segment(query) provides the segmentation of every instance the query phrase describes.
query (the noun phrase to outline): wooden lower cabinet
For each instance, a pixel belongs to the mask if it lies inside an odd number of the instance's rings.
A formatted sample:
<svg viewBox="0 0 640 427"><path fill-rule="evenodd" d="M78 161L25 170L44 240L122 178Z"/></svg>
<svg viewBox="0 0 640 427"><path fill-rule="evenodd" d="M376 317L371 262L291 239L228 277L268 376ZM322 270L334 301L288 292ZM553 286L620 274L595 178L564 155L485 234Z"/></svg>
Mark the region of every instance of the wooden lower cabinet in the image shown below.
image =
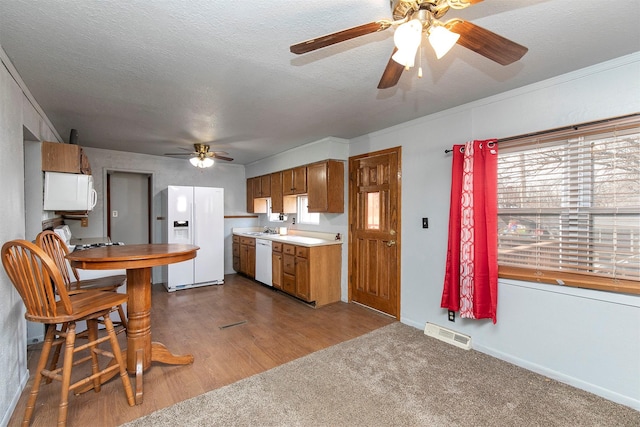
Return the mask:
<svg viewBox="0 0 640 427"><path fill-rule="evenodd" d="M273 287L307 302L314 303L316 307L340 301L341 295L341 264L342 256L341 245L331 245L310 247L272 242L272 281ZM255 278L255 238L233 235L233 267L235 271L251 278Z"/></svg>
<svg viewBox="0 0 640 427"><path fill-rule="evenodd" d="M310 247L282 244L282 290L307 302L314 302L316 307L339 301L341 296L341 245L331 245Z"/></svg>
<svg viewBox="0 0 640 427"><path fill-rule="evenodd" d="M296 296L306 301L312 301L311 295L310 282L310 274L309 261L307 257L296 256L295 274L296 280L296 289L295 287Z"/></svg>
<svg viewBox="0 0 640 427"><path fill-rule="evenodd" d="M234 271L239 272L240 272L240 238L241 237L233 235L232 252L232 266Z"/></svg>
<svg viewBox="0 0 640 427"><path fill-rule="evenodd" d="M272 283L273 287L280 290L284 287L282 285L283 277L283 264L282 243L276 242L272 242Z"/></svg>
<svg viewBox="0 0 640 427"><path fill-rule="evenodd" d="M255 278L255 261L256 253L255 242L255 238L241 237L240 236L239 253L239 268L238 272L247 276L251 278Z"/></svg>
<svg viewBox="0 0 640 427"><path fill-rule="evenodd" d="M282 290L292 295L296 295L296 286L295 267L296 263L295 254L295 246L288 244L283 244L282 257L283 255L283 285Z"/></svg>

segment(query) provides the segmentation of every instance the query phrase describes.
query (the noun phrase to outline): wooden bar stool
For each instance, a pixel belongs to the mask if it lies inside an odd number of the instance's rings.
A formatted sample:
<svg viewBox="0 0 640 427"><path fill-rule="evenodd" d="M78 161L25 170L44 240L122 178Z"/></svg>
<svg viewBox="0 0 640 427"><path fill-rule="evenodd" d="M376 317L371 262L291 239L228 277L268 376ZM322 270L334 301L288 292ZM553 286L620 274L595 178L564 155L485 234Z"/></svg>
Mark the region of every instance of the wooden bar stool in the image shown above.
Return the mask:
<svg viewBox="0 0 640 427"><path fill-rule="evenodd" d="M68 294L61 272L53 260L39 246L24 240L14 240L4 244L1 251L2 263L8 276L20 295L26 307L25 319L46 324L46 336L22 423L25 427L29 425L34 409L40 386L43 378L59 381L62 383L58 416L58 426L66 425L69 392L92 382L96 392L100 391L101 377L115 371L119 371L129 406L133 406L135 402L130 382L115 331L109 314L127 301L127 295L114 292L88 291L72 295ZM45 369L52 347L64 346L64 358L62 367L53 370ZM73 367L84 362L91 362L91 375L77 381L71 384L71 372ZM89 342L76 346L75 323L83 320L87 321ZM103 321L106 327L107 336L98 337L98 320ZM111 359L104 369L99 369L99 354ZM89 356L74 360L75 353L89 349ZM101 350L98 345L108 340L111 345L111 351Z"/></svg>
<svg viewBox="0 0 640 427"><path fill-rule="evenodd" d="M63 277L68 294L72 295L90 290L113 291L126 283L126 274L106 276L94 279L80 280L79 274L76 268L72 267L66 258L69 252L68 247L59 235L50 230L45 230L36 236L36 244L43 249L51 257L58 267ZM118 306L118 313L120 318L120 322L115 324L123 326L126 330L127 322L124 310L122 306Z"/></svg>

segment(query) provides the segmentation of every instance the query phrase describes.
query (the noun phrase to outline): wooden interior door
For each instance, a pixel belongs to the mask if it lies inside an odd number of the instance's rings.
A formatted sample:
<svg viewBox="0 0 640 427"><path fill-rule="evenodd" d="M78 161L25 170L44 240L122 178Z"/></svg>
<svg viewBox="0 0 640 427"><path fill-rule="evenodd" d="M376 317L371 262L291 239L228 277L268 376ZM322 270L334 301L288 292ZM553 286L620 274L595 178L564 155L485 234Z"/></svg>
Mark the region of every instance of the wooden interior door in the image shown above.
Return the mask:
<svg viewBox="0 0 640 427"><path fill-rule="evenodd" d="M357 302L388 314L399 319L400 311L400 223L401 146L386 150L353 157L349 161L349 281L350 301Z"/></svg>

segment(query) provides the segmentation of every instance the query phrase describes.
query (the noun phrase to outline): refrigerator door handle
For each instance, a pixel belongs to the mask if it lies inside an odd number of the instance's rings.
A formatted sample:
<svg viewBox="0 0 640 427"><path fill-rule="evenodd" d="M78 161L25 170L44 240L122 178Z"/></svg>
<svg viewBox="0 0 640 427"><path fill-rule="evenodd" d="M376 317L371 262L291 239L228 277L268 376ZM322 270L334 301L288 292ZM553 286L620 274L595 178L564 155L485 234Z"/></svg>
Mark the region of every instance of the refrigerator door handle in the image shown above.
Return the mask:
<svg viewBox="0 0 640 427"><path fill-rule="evenodd" d="M197 225L195 219L195 214L196 204L192 202L191 207L190 215L191 219L192 227L191 233L192 231L192 236L191 240L193 245L197 245L197 238L196 227Z"/></svg>

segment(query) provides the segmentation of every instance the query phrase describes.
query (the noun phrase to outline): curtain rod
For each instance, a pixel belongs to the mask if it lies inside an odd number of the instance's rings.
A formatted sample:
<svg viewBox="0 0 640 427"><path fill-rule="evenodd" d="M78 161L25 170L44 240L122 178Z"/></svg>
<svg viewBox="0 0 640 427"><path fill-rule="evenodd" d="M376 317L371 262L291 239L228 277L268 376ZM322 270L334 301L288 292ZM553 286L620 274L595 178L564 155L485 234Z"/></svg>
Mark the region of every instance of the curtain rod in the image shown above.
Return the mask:
<svg viewBox="0 0 640 427"><path fill-rule="evenodd" d="M577 130L582 127L596 125L619 120L631 118L638 116L640 116L640 112L612 118L593 121L562 127L541 131L509 137L503 138L496 141L497 143L504 142L524 138L529 138L548 134L558 132L569 130ZM452 149L447 149L444 151L446 155L454 150Z"/></svg>

